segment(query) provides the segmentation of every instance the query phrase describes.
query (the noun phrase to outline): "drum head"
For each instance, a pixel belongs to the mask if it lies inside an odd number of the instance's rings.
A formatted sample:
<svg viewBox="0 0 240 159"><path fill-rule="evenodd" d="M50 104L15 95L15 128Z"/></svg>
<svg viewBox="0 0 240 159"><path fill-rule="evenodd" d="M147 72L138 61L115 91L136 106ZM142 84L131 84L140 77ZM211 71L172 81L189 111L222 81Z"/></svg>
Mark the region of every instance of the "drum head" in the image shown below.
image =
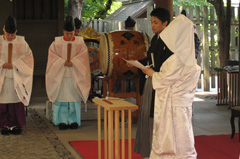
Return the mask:
<svg viewBox="0 0 240 159"><path fill-rule="evenodd" d="M100 41L100 46L99 50L100 54L100 66L102 73L110 77L112 73L113 63L112 65L113 54L112 56L113 52L113 49L111 35L107 33L105 33L105 34L101 36Z"/></svg>

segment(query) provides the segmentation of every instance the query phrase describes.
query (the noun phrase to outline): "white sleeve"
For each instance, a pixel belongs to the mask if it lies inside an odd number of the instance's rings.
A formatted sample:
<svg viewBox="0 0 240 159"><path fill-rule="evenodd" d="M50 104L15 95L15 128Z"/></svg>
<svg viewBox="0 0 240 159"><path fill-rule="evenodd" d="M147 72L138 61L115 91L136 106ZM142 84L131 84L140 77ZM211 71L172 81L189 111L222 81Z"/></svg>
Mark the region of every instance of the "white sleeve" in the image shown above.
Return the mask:
<svg viewBox="0 0 240 159"><path fill-rule="evenodd" d="M159 72L155 72L152 77L153 90L154 89L158 89L168 87L172 85L181 78L181 74L183 70L184 67L179 58L174 54L168 58L163 64Z"/></svg>

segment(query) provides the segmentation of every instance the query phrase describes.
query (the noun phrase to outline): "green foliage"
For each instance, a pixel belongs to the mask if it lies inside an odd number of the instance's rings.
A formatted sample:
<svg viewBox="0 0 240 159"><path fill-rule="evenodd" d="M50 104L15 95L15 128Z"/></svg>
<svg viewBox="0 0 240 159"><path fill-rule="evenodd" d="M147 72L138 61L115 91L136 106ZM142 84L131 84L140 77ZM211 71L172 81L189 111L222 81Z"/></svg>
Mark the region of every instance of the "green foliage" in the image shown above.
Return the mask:
<svg viewBox="0 0 240 159"><path fill-rule="evenodd" d="M68 14L68 0L64 0L64 9L65 13L64 11L64 16L65 18Z"/></svg>
<svg viewBox="0 0 240 159"><path fill-rule="evenodd" d="M209 3L205 1L207 0L181 0L179 3L179 0L174 0L174 4L172 5L177 6L175 5L182 6L213 6Z"/></svg>
<svg viewBox="0 0 240 159"><path fill-rule="evenodd" d="M108 10L107 16L113 13L122 6L122 2L116 2L114 0L111 6L111 9Z"/></svg>
<svg viewBox="0 0 240 159"><path fill-rule="evenodd" d="M90 19L91 16L94 20L94 18L99 16L98 13L103 10L105 10L106 6L107 6L108 0L85 0L83 4L82 11L82 18L85 19ZM103 16L104 18L111 14L121 7L122 6L122 2L119 2L113 1L111 7ZM65 12L65 18L68 14L68 0L64 0L65 6L64 4Z"/></svg>
<svg viewBox="0 0 240 159"><path fill-rule="evenodd" d="M96 14L100 13L99 12L105 9L108 2L108 0L85 0L84 3L82 13L82 18L85 19L90 19L91 16L94 20L94 18L100 16ZM107 17L109 15L115 11L122 6L122 3L120 2L114 2L116 1L112 2L111 8L103 15L103 18Z"/></svg>

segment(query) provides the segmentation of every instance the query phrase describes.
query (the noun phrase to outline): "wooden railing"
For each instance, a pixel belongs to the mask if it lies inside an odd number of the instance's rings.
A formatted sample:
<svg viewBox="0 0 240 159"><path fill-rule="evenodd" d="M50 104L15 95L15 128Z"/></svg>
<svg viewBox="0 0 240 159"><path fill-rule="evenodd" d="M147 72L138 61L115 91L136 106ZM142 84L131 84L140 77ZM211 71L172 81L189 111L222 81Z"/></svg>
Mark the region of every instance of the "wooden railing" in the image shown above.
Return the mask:
<svg viewBox="0 0 240 159"><path fill-rule="evenodd" d="M239 90L240 92L239 87L239 72L228 72L229 78L229 106L232 108L236 106L240 106L240 94Z"/></svg>

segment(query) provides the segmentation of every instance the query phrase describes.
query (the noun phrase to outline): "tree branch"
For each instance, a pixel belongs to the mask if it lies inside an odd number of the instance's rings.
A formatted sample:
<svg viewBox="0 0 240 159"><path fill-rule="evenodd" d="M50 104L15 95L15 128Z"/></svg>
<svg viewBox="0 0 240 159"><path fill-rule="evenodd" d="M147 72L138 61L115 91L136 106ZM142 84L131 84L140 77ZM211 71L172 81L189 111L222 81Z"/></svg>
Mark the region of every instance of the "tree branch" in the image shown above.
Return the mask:
<svg viewBox="0 0 240 159"><path fill-rule="evenodd" d="M207 2L213 5L215 4L215 1L213 0L207 0Z"/></svg>
<svg viewBox="0 0 240 159"><path fill-rule="evenodd" d="M97 19L102 18L103 20L102 16L103 18L105 13L106 14L109 9L111 8L112 0L108 0L107 5L106 3L106 8L105 9L98 12L97 15L99 16L94 17Z"/></svg>

